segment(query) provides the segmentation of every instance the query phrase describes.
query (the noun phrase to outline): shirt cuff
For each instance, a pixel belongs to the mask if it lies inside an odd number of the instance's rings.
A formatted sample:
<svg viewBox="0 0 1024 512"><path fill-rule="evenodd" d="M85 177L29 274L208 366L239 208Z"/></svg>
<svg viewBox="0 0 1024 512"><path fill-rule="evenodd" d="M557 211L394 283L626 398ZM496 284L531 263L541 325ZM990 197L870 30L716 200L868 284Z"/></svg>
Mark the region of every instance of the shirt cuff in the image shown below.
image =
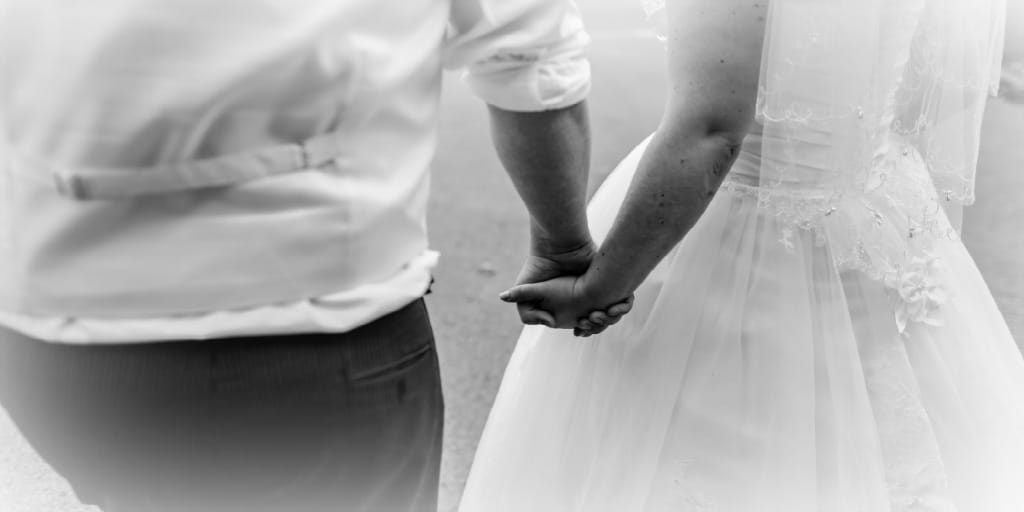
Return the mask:
<svg viewBox="0 0 1024 512"><path fill-rule="evenodd" d="M509 53L501 54L470 67L464 78L476 95L493 106L511 111L528 112L561 109L575 104L585 99L590 90L591 80L590 65L584 54L585 41L576 41L569 49L549 55L522 53Z"/></svg>

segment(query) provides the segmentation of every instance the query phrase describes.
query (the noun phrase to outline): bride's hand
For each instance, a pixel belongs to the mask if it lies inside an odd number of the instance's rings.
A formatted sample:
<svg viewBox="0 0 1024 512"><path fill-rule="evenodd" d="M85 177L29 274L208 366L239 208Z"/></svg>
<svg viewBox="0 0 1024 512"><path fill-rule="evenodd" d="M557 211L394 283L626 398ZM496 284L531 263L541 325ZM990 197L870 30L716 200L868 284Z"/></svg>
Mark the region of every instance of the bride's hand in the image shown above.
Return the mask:
<svg viewBox="0 0 1024 512"><path fill-rule="evenodd" d="M631 295L622 301L611 306L604 310L595 310L579 320L574 328L574 335L582 337L587 337L602 332L609 327L617 322L632 309L634 297L635 296Z"/></svg>

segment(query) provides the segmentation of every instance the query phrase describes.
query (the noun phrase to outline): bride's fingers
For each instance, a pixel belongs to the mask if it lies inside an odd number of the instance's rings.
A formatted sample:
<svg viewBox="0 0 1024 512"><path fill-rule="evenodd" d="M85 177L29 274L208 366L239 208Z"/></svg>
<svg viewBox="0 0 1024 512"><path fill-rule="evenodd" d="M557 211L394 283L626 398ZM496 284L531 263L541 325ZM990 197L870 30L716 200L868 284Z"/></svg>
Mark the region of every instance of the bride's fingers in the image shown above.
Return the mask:
<svg viewBox="0 0 1024 512"><path fill-rule="evenodd" d="M580 318L577 322L577 324L574 328L574 335L578 337L586 337L600 333L607 329L608 325L600 325L593 322L586 318Z"/></svg>
<svg viewBox="0 0 1024 512"><path fill-rule="evenodd" d="M608 318L608 323L603 327L609 327L613 326L623 319L626 313L620 314L609 314L605 312Z"/></svg>
<svg viewBox="0 0 1024 512"><path fill-rule="evenodd" d="M631 296L627 299L611 306L604 312L611 317L620 317L630 312L633 306L633 296Z"/></svg>
<svg viewBox="0 0 1024 512"><path fill-rule="evenodd" d="M587 318L591 323L600 326L606 326L614 324L616 320L610 319L608 315L601 311L594 311L589 314Z"/></svg>
<svg viewBox="0 0 1024 512"><path fill-rule="evenodd" d="M604 331L607 327L599 326L595 326L594 329L589 330L583 329L579 327L574 328L574 335L578 337L589 337L600 333Z"/></svg>
<svg viewBox="0 0 1024 512"><path fill-rule="evenodd" d="M594 331L587 330L576 327L574 330L574 336L584 338L589 337L601 331L600 330Z"/></svg>

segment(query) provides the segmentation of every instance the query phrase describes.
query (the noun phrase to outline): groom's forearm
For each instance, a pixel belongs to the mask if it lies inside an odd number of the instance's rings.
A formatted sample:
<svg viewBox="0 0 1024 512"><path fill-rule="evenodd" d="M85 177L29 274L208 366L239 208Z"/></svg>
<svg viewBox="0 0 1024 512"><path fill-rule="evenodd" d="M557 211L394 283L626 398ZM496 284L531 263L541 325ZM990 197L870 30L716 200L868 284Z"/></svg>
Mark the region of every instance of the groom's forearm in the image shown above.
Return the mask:
<svg viewBox="0 0 1024 512"><path fill-rule="evenodd" d="M590 238L586 220L586 193L590 159L590 130L585 101L566 108L540 112L513 112L489 106L492 136L499 157L530 214L533 249L535 253L554 254L575 250L588 243Z"/></svg>

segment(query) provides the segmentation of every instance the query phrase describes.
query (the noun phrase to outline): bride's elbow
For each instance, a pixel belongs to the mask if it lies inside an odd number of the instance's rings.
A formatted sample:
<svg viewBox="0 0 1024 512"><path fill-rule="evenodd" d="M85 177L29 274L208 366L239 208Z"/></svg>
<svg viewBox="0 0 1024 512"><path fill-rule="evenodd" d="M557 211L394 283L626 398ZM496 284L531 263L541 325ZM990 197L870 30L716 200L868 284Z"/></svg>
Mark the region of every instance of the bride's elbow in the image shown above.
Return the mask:
<svg viewBox="0 0 1024 512"><path fill-rule="evenodd" d="M703 142L726 148L738 148L750 130L753 121L752 117L722 115L717 113L712 113L704 115L697 115L668 117L662 121L659 131L664 138L676 141L685 145L684 141L695 143Z"/></svg>
<svg viewBox="0 0 1024 512"><path fill-rule="evenodd" d="M688 137L711 137L725 140L737 144L741 143L753 125L755 110L753 103L730 95L719 97L705 94L701 97L690 97L674 101L670 99L666 106L661 123L661 129Z"/></svg>

